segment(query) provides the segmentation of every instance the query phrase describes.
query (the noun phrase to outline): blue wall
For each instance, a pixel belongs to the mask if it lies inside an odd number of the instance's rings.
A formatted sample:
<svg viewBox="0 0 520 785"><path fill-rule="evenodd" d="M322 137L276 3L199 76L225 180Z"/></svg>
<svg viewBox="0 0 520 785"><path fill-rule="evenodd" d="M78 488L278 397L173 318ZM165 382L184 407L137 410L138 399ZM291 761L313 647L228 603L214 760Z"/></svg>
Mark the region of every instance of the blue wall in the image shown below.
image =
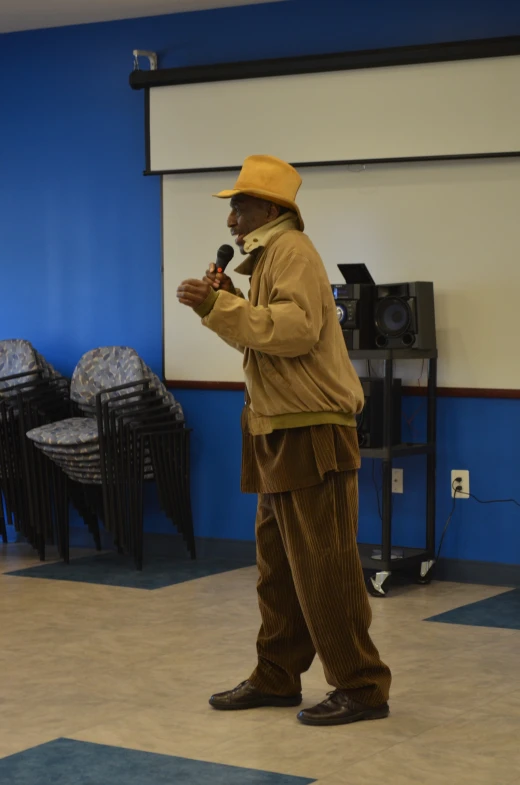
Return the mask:
<svg viewBox="0 0 520 785"><path fill-rule="evenodd" d="M0 311L0 337L26 336L63 372L70 373L82 353L95 345L120 343L134 346L157 372L161 371L160 191L158 179L144 178L143 96L127 87L134 47L158 51L162 67L520 34L520 4L515 0L442 0L425 4L412 0L296 1L289 2L0 36L0 72L3 78L0 121L0 229L3 296ZM239 416L243 396L238 393L179 391L178 395L194 428L193 479L196 525L199 536L252 539L255 499L239 494L240 447ZM450 468L469 468L473 491L483 498L519 495L517 447L520 442L520 402L441 399L439 409L439 469L438 518L440 530L451 505ZM520 515L515 507L481 507L472 501L461 502L443 549L446 557L520 563ZM395 501L396 541L422 544L423 480L419 465L411 464L405 474L405 495ZM361 539L376 539L379 525L370 465L361 472ZM165 527L151 504L149 527ZM422 403L409 398L406 405L411 413ZM420 432L422 412L413 424Z"/></svg>

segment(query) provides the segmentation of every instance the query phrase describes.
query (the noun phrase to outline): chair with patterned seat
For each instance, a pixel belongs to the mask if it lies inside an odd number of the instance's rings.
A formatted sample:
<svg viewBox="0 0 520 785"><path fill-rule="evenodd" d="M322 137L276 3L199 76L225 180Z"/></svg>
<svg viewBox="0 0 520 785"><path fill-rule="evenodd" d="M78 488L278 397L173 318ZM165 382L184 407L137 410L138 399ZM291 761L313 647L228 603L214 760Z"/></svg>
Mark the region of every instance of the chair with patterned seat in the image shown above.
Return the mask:
<svg viewBox="0 0 520 785"><path fill-rule="evenodd" d="M143 561L142 544L143 516L142 503L138 514L130 501L142 497L142 486L145 481L155 480L163 488L163 475L155 470L161 458L150 448L154 438L146 436L130 443L127 437L130 426L160 424L165 433L173 426L186 437L187 432L181 407L134 350L128 347L102 347L86 353L81 359L72 376L70 394L78 416L28 431L27 437L72 484L83 488L84 494L119 548L132 554L137 568L141 570ZM167 514L186 539L194 542L192 516L180 515L173 519L171 504ZM68 519L65 513L65 505L59 505L60 514L57 523L64 552L68 560ZM170 483L176 483L178 474L186 474L184 466L174 465ZM44 497L44 488L35 489L40 499ZM194 544L191 553L195 557Z"/></svg>
<svg viewBox="0 0 520 785"><path fill-rule="evenodd" d="M33 472L41 470L41 458L20 434L33 425L46 423L69 413L68 380L59 374L53 367L26 339L10 339L0 341L0 498L0 508L5 507L5 516L8 522L37 549L43 558L46 541L53 540L53 532L49 529L37 510L31 508L28 490Z"/></svg>
<svg viewBox="0 0 520 785"><path fill-rule="evenodd" d="M43 376L44 368L52 368L34 348L29 341L22 339L6 339L0 341L0 393L5 396L17 385L23 385Z"/></svg>

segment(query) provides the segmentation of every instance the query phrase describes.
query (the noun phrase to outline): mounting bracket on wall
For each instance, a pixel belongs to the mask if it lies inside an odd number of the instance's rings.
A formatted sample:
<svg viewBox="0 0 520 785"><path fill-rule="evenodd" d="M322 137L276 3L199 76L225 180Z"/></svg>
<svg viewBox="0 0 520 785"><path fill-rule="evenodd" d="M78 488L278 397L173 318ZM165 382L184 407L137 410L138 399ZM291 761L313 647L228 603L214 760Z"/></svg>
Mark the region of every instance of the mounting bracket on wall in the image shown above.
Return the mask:
<svg viewBox="0 0 520 785"><path fill-rule="evenodd" d="M156 53L150 51L134 49L133 51L134 61L134 71L139 71L139 57L147 57L149 61L150 65L150 70L153 71L157 70L158 61Z"/></svg>

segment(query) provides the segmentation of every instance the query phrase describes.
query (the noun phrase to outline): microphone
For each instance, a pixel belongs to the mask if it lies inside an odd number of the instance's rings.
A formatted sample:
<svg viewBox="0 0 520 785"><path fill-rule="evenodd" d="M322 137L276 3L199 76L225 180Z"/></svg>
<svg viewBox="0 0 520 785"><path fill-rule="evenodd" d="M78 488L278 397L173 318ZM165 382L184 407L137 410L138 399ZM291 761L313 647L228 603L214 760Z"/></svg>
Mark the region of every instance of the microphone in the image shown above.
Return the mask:
<svg viewBox="0 0 520 785"><path fill-rule="evenodd" d="M230 245L224 244L218 249L216 259L216 273L223 273L234 255L234 249Z"/></svg>

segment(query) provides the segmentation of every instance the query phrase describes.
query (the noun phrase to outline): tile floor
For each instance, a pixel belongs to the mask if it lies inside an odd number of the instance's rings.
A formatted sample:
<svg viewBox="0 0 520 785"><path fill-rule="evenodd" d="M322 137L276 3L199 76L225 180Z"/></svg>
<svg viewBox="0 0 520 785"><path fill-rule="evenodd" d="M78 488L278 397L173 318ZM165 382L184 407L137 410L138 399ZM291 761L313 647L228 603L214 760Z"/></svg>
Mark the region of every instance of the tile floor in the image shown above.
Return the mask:
<svg viewBox="0 0 520 785"><path fill-rule="evenodd" d="M396 588L385 599L373 599L373 637L395 674L389 720L328 729L305 728L296 722L294 709L266 709L243 713L217 713L206 704L210 692L230 687L249 675L255 656L255 640L259 619L255 596L256 568L243 567L189 580L150 591L132 587L33 577L8 573L38 566L34 553L27 545L0 545L0 785L205 785L209 783L231 785L367 785L381 782L391 785L520 785L520 629L510 622L518 599L505 588L447 583ZM305 706L322 699L327 689L318 661L304 678ZM476 603L482 606L484 618L505 619L503 626L482 626L475 612ZM472 605L471 614L457 618L453 610ZM73 556L89 555L82 549Z"/></svg>

